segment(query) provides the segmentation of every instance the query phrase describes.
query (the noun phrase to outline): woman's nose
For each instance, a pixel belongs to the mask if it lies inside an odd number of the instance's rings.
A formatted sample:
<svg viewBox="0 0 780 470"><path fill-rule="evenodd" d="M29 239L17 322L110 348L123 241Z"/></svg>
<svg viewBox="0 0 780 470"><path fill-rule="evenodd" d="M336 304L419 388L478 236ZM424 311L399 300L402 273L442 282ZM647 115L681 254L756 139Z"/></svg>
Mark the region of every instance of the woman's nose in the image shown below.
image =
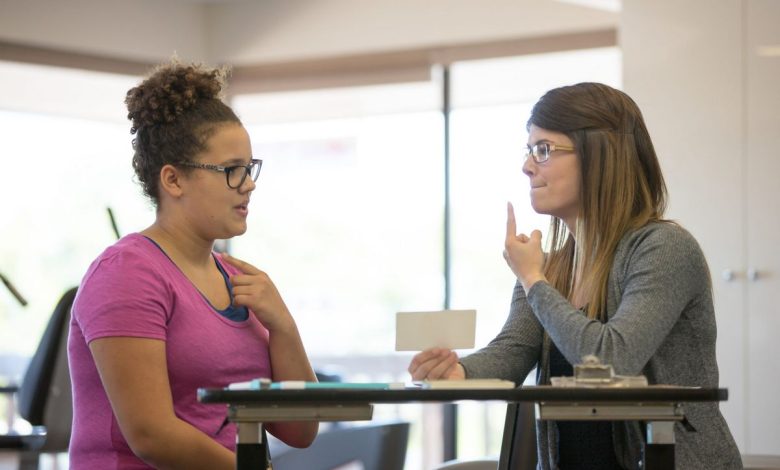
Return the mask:
<svg viewBox="0 0 780 470"><path fill-rule="evenodd" d="M239 192L242 193L249 193L255 190L256 188L256 182L250 177L248 175L244 182L239 188Z"/></svg>
<svg viewBox="0 0 780 470"><path fill-rule="evenodd" d="M529 177L535 174L537 169L537 165L535 161L534 161L532 157L527 157L524 162L522 168L523 173Z"/></svg>

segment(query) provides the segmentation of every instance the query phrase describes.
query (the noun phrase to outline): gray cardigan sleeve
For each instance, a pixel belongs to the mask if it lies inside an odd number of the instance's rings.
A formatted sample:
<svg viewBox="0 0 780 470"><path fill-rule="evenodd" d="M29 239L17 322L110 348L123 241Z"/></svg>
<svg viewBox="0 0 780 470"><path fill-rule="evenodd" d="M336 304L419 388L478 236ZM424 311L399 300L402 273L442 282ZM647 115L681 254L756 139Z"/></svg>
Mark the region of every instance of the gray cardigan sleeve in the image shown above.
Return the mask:
<svg viewBox="0 0 780 470"><path fill-rule="evenodd" d="M543 334L542 326L534 315L527 301L525 293L519 281L514 288L509 316L500 333L485 347L461 360L467 378L499 378L513 381L517 384L522 383L530 371L534 368L540 356Z"/></svg>
<svg viewBox="0 0 780 470"><path fill-rule="evenodd" d="M699 299L710 290L709 272L703 255L697 243L688 232L673 224L660 223L651 225L624 238L617 250L609 282L610 294L617 302L606 323L588 319L546 282L536 282L529 291L528 299L533 312L558 348L571 364L579 363L585 354L597 355L603 363L612 364L617 374L634 375L639 374L670 332L686 307Z"/></svg>

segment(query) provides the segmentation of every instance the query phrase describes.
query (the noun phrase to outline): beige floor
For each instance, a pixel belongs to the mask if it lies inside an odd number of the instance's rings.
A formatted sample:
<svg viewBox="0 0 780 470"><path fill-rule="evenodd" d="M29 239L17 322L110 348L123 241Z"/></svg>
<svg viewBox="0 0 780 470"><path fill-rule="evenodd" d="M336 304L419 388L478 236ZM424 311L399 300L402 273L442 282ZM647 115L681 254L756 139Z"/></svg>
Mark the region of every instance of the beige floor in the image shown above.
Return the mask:
<svg viewBox="0 0 780 470"><path fill-rule="evenodd" d="M745 470L776 470L780 469L780 456L752 455L743 455L743 463Z"/></svg>

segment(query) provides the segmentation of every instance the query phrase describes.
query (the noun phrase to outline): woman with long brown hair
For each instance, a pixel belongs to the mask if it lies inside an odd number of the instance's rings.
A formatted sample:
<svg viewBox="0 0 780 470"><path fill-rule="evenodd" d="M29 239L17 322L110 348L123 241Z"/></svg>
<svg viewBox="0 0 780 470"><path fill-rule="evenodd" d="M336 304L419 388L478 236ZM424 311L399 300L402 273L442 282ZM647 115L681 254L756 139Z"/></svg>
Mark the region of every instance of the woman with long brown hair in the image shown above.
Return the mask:
<svg viewBox="0 0 780 470"><path fill-rule="evenodd" d="M540 231L517 235L513 207L509 204L504 256L517 279L509 316L500 334L484 348L460 360L454 352L436 348L416 354L408 368L414 379L502 378L520 384L535 366L538 384L549 384L552 376L573 376L573 364L580 363L584 355L594 355L621 375L645 375L651 384L718 387L718 370L715 352L716 330L710 274L697 240L677 224L663 219L666 201L666 189L660 166L639 108L627 94L600 83L582 83L550 90L535 104L528 122L529 140L523 171L530 180L532 206L536 212L551 215L551 228L544 251ZM538 421L537 428L538 465L543 469L632 469L638 466L643 438L638 422L556 422ZM677 467L688 469L741 468L740 454L716 403L692 403L686 406L686 417L695 430L675 424Z"/></svg>

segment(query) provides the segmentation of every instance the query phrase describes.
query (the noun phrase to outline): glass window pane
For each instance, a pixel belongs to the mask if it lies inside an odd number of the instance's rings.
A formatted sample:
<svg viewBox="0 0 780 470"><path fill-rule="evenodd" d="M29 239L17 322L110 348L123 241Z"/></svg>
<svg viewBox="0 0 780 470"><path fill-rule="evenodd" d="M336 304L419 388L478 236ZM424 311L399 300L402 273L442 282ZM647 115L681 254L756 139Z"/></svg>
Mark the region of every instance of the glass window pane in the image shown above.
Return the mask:
<svg viewBox="0 0 780 470"><path fill-rule="evenodd" d="M308 351L313 355L388 354L394 350L394 320L396 310L441 309L443 292L442 261L443 169L440 112L430 111L362 115L336 119L257 124L253 110L260 108L260 96L236 97L234 106L250 132L255 155L265 161L251 205L248 233L232 241L233 252L270 273L296 318ZM394 88L409 85L371 87L376 94L393 94ZM278 103L280 97L271 95L269 102ZM365 98L365 88L355 91Z"/></svg>

